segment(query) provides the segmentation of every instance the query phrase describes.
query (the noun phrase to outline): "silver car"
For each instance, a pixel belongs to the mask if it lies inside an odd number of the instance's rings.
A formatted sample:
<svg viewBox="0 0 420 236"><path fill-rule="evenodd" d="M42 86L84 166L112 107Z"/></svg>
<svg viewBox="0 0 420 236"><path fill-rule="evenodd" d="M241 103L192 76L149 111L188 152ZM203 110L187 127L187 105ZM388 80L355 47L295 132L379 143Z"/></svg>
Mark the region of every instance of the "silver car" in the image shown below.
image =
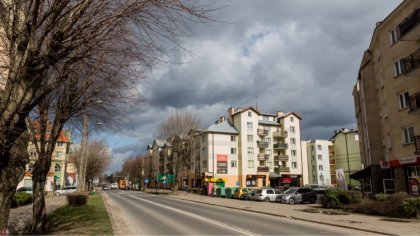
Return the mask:
<svg viewBox="0 0 420 236"><path fill-rule="evenodd" d="M317 197L315 191L310 188L304 187L302 188L291 188L279 196L276 200L278 202L286 203L291 204L307 202L314 203L317 201Z"/></svg>
<svg viewBox="0 0 420 236"><path fill-rule="evenodd" d="M55 194L59 196L60 195L70 194L76 192L76 186L66 186L62 189L58 190L55 191Z"/></svg>
<svg viewBox="0 0 420 236"><path fill-rule="evenodd" d="M276 198L282 193L282 191L278 189L268 188L262 188L264 189L260 189L256 190L253 200L259 201L270 202L275 202Z"/></svg>

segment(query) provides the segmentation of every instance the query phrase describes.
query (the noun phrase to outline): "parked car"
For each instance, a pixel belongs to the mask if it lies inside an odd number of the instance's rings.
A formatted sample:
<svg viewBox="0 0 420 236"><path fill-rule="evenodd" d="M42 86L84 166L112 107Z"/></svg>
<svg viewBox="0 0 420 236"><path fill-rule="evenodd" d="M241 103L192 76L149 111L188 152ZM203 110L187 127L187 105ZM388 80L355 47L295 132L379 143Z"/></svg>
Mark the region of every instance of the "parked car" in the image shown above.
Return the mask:
<svg viewBox="0 0 420 236"><path fill-rule="evenodd" d="M102 190L108 190L111 188L106 184L105 183L102 187Z"/></svg>
<svg viewBox="0 0 420 236"><path fill-rule="evenodd" d="M237 188L234 193L233 198L238 199L244 199L244 195L249 192L250 192L255 189L253 188Z"/></svg>
<svg viewBox="0 0 420 236"><path fill-rule="evenodd" d="M253 200L260 201L270 202L274 202L276 199L278 195L282 194L282 191L278 189L268 188L260 188L262 189L258 189L255 194Z"/></svg>
<svg viewBox="0 0 420 236"><path fill-rule="evenodd" d="M76 186L66 186L61 189L55 191L55 194L58 195L63 195L72 193L76 192Z"/></svg>
<svg viewBox="0 0 420 236"><path fill-rule="evenodd" d="M118 184L116 183L111 183L111 189L118 189Z"/></svg>
<svg viewBox="0 0 420 236"><path fill-rule="evenodd" d="M306 187L303 187L299 188L291 188L279 196L276 200L276 202L288 203L289 204L301 203L306 202L315 203L317 199L316 193L313 189Z"/></svg>
<svg viewBox="0 0 420 236"><path fill-rule="evenodd" d="M320 185L312 184L310 185L306 185L303 187L307 187L313 189L316 193L321 194L325 194L325 192L326 188Z"/></svg>
<svg viewBox="0 0 420 236"><path fill-rule="evenodd" d="M23 192L33 195L33 190L31 186L27 186L29 187L22 187L16 190L16 192Z"/></svg>
<svg viewBox="0 0 420 236"><path fill-rule="evenodd" d="M243 200L253 200L254 197L257 190L258 189L254 189L244 194L243 195Z"/></svg>

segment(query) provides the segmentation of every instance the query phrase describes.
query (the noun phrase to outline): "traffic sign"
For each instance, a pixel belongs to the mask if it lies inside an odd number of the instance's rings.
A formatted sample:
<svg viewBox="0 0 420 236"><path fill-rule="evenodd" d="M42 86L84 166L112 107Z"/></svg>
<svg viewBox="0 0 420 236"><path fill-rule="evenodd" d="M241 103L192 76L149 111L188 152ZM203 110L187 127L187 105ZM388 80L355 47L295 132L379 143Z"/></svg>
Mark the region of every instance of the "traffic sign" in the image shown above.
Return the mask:
<svg viewBox="0 0 420 236"><path fill-rule="evenodd" d="M145 178L144 181L144 183L147 183L145 184L149 183L149 179L147 178Z"/></svg>

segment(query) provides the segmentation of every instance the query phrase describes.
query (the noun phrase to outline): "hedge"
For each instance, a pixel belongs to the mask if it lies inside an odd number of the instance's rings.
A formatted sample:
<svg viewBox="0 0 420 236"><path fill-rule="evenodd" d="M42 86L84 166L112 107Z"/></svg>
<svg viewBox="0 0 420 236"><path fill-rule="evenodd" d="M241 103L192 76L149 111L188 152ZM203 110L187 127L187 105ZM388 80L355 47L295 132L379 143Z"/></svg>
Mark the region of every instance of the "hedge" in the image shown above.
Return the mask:
<svg viewBox="0 0 420 236"><path fill-rule="evenodd" d="M32 195L28 193L22 192L17 192L14 196L12 200L11 207L18 207L24 205L26 205L32 203L33 199Z"/></svg>

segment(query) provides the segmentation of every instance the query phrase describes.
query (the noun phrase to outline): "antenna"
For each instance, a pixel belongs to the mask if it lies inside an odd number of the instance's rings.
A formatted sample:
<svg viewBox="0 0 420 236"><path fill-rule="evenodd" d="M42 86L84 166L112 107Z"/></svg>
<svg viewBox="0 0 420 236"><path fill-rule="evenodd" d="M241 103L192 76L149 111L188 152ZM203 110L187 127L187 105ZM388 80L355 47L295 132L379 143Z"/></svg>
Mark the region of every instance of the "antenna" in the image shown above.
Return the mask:
<svg viewBox="0 0 420 236"><path fill-rule="evenodd" d="M258 91L256 94L256 109L258 112Z"/></svg>

